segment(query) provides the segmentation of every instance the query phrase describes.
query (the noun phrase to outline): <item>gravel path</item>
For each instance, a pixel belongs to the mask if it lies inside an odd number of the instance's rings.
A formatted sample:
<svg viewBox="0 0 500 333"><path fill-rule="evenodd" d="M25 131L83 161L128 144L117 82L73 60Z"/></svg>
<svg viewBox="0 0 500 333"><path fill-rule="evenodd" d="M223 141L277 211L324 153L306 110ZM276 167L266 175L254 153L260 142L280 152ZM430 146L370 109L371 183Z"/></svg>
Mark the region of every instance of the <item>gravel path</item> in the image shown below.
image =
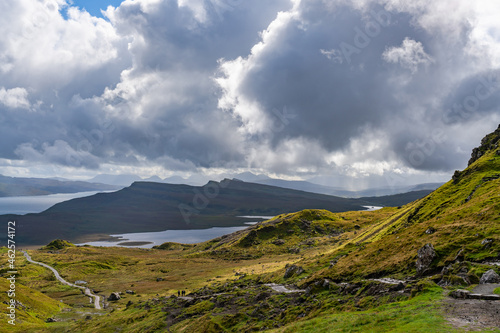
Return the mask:
<svg viewBox="0 0 500 333"><path fill-rule="evenodd" d="M490 295L493 294L494 289L499 288L500 286L500 284L481 284L477 286L471 291L471 293L476 294Z"/></svg>
<svg viewBox="0 0 500 333"><path fill-rule="evenodd" d="M100 302L100 296L99 296L92 294L89 288L73 284L65 280L60 276L59 272L52 267L46 264L32 260L30 256L26 251L22 251L27 260L32 263L40 265L49 269L53 272L56 278L62 283L72 287L78 288L84 290L84 294L94 299L94 305L96 309L101 309Z"/></svg>
<svg viewBox="0 0 500 333"><path fill-rule="evenodd" d="M306 291L304 290L291 290L282 285L274 284L275 283L271 283L269 284L265 284L265 286L267 286L279 293L301 293Z"/></svg>

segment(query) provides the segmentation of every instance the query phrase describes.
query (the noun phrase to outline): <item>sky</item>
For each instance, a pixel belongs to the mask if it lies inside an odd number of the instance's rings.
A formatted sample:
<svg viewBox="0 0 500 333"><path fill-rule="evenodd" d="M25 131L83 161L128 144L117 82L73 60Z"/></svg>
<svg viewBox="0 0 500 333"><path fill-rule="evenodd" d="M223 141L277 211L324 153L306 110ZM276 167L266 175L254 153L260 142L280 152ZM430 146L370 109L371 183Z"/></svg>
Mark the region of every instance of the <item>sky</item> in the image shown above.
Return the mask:
<svg viewBox="0 0 500 333"><path fill-rule="evenodd" d="M79 7L80 10L84 9L93 16L105 18L101 12L106 10L108 6L118 7L122 1L118 0L73 0L74 1L68 2L70 6L66 6L66 9L71 7ZM65 12L63 8L62 12L63 16Z"/></svg>
<svg viewBox="0 0 500 333"><path fill-rule="evenodd" d="M110 1L21 0L0 3L0 174L21 177L62 177L83 180L99 174L136 174L142 177L179 175L210 179L247 171L277 178L310 180L318 183L354 189L449 180L454 170L466 168L472 148L479 145L482 137L497 128L500 121L500 3L495 0L271 0L142 0ZM104 6L104 14L96 9Z"/></svg>

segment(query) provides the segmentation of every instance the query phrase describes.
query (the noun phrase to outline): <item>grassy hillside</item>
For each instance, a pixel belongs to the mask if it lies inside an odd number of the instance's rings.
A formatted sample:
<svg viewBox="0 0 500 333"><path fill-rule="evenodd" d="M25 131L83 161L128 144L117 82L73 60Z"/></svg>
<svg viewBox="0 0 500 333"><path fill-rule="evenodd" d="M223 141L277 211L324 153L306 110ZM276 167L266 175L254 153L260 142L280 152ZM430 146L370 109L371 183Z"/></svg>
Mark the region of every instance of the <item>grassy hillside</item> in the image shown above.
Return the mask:
<svg viewBox="0 0 500 333"><path fill-rule="evenodd" d="M0 301L5 308L2 312L2 316L0 324L0 332L37 332L46 328L46 319L64 311L68 306L40 292L21 283L17 280L15 284L15 295L10 298L6 291L11 290L11 282L6 278L11 275L6 273L8 270L5 264L0 267L0 273L3 277L0 277ZM12 325L7 322L12 319L6 315L10 310L5 309L12 299L16 300L16 325ZM2 258L2 262L7 262L6 258L7 248L0 248L0 253ZM24 265L18 266L23 272L20 274L29 274L31 267L24 271Z"/></svg>
<svg viewBox="0 0 500 333"><path fill-rule="evenodd" d="M31 252L33 259L52 265L69 281L84 280L100 295L121 292L121 300L107 302L107 308L89 318L81 316L80 308L90 312L87 297L56 283L44 269L21 261L19 283L28 288L26 292L37 290L56 300L62 300L71 310L55 315L62 321L52 324L33 322L38 331L113 332L250 332L259 331L282 332L463 332L476 329L475 321L480 322L478 330L500 332L498 317L500 301L482 301L483 307L466 302L471 312L464 327L457 327L458 317L447 320L455 305L447 296L449 292L461 288L473 289L484 272L492 269L499 274L500 252L500 128L486 137L475 151L468 168L455 174L451 180L433 193L408 205L371 212L357 211L334 213L325 210L309 209L280 215L242 231L206 242L192 245L168 243L153 249L106 248L59 246ZM417 252L425 245L436 250L424 269L416 270ZM177 297L178 290L187 290L187 297ZM52 313L41 313L38 318L45 318Z"/></svg>

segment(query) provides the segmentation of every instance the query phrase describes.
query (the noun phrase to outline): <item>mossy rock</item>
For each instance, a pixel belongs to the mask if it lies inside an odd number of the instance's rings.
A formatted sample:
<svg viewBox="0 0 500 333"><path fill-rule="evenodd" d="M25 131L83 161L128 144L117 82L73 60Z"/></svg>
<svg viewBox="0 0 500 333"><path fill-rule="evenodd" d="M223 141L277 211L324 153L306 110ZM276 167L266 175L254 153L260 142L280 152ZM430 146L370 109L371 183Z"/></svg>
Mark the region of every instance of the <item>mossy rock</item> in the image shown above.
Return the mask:
<svg viewBox="0 0 500 333"><path fill-rule="evenodd" d="M59 239L55 239L57 240L54 240L45 246L40 249L45 250L61 250L68 247L75 247L75 245L68 241Z"/></svg>

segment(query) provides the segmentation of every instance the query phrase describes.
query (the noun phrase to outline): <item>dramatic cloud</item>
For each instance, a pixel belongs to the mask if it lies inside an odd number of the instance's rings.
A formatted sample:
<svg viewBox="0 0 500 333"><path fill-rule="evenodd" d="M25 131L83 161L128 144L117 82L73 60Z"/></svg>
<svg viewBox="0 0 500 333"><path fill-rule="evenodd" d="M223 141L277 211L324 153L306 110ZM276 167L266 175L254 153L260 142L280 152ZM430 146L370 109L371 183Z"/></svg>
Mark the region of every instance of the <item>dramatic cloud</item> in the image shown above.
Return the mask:
<svg viewBox="0 0 500 333"><path fill-rule="evenodd" d="M165 176L174 172L215 174L246 170L291 177L334 179L346 175L365 183L395 176L411 181L464 167L472 147L499 123L500 25L497 19L500 6L489 1L462 1L334 0L255 0L126 0L118 8L108 7L103 18L94 17L62 0L22 0L0 4L0 124L3 136L0 148L1 172L15 174L14 165L24 174L32 172L52 174L55 165L75 174L103 172L139 172L145 176L156 173Z"/></svg>
<svg viewBox="0 0 500 333"><path fill-rule="evenodd" d="M483 134L497 125L499 112L498 104L493 103L499 97L498 73L492 71L490 55L477 49L498 47L498 38L484 38L485 26L480 37L477 31L480 18L472 5L461 4L455 9L456 2L403 2L369 1L352 3L344 1L302 1L296 3L293 10L279 14L262 35L262 41L254 46L250 55L221 63L224 75L218 80L224 93L219 106L230 110L242 120L244 129L251 134L264 132L275 150L299 139L307 144L311 151L323 151L320 160L333 169L347 165L362 174L370 170L374 173L391 170L398 164L413 169L444 171L464 166L471 147ZM283 131L270 133L268 126L275 110L284 106L296 117ZM450 108L457 102L464 105L466 116L456 116L453 125L446 121ZM476 85L481 85L484 80L487 86L480 88L482 99L475 97ZM318 159L311 159L310 166L325 167L317 163ZM290 162L288 172L292 172L297 165Z"/></svg>
<svg viewBox="0 0 500 333"><path fill-rule="evenodd" d="M417 72L419 66L428 64L432 62L432 60L430 56L426 54L421 43L407 38L403 42L402 47L393 47L386 50L382 55L385 60L390 63L399 63L403 67L409 69L413 73Z"/></svg>

